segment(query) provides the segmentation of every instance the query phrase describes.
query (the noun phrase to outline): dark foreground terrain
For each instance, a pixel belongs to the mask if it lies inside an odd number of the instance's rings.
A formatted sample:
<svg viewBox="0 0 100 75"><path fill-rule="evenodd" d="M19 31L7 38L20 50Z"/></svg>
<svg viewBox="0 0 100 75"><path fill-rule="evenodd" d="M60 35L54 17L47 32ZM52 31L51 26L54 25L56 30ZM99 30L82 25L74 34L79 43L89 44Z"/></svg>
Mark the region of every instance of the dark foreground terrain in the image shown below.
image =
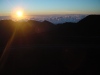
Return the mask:
<svg viewBox="0 0 100 75"><path fill-rule="evenodd" d="M67 23L56 25L46 21L42 22L32 21L31 20L26 22L16 22L9 20L1 20L0 23L0 75L97 75L100 73L98 67L99 69L99 64L98 62L100 58L99 59L100 41L100 16L98 15L91 15L89 16L88 16L79 22L77 23Z"/></svg>

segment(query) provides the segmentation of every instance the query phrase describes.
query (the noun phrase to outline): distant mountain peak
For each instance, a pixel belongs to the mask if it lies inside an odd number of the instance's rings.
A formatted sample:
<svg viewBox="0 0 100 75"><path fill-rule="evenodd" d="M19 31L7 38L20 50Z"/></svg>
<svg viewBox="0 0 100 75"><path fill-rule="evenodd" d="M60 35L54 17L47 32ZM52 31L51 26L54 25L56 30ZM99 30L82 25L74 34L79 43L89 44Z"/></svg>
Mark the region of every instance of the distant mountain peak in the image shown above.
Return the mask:
<svg viewBox="0 0 100 75"><path fill-rule="evenodd" d="M46 20L45 20L41 23L50 24L54 24L50 22Z"/></svg>

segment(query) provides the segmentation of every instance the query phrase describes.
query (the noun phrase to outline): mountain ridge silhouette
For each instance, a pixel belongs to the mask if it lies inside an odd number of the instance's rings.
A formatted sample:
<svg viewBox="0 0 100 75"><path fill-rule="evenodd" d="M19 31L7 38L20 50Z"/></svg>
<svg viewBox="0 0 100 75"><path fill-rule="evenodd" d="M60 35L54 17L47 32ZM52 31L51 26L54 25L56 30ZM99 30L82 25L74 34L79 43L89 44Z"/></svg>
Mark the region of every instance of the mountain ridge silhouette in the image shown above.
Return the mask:
<svg viewBox="0 0 100 75"><path fill-rule="evenodd" d="M1 75L5 75L9 74L12 75L16 74L23 75L66 75L98 75L99 71L98 68L99 62L98 64L100 45L100 35L99 24L96 24L100 22L99 21L100 15L92 15L88 16L79 22L77 23L67 23L55 25L51 23L46 21L42 22L34 21L31 20L26 22L16 22L9 20L4 20L0 21L0 73Z"/></svg>

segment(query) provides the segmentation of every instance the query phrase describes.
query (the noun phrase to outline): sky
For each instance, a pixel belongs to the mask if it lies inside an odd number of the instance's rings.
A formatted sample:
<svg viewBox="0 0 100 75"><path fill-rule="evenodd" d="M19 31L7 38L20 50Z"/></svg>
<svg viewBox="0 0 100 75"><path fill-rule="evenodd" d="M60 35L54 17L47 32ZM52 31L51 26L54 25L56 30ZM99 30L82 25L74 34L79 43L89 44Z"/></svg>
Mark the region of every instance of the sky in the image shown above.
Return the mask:
<svg viewBox="0 0 100 75"><path fill-rule="evenodd" d="M22 10L23 10L25 14L30 15L42 15L57 14L100 14L100 0L0 0L0 16L5 15L11 15L12 13L13 12L17 10L17 9Z"/></svg>

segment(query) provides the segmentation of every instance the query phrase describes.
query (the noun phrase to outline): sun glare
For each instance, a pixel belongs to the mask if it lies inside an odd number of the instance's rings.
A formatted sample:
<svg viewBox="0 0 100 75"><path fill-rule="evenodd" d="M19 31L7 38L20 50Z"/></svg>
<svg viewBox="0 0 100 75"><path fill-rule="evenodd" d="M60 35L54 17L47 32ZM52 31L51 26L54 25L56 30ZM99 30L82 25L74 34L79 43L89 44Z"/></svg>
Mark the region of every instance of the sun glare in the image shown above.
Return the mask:
<svg viewBox="0 0 100 75"><path fill-rule="evenodd" d="M25 16L23 11L21 10L15 10L12 14L13 21L14 20L21 20L25 19Z"/></svg>
<svg viewBox="0 0 100 75"><path fill-rule="evenodd" d="M14 21L17 21L26 19L26 16L24 15L26 15L23 9L19 8L16 8L12 10L11 16Z"/></svg>
<svg viewBox="0 0 100 75"><path fill-rule="evenodd" d="M21 17L19 18L23 17L23 12L21 11L17 11L17 17Z"/></svg>

